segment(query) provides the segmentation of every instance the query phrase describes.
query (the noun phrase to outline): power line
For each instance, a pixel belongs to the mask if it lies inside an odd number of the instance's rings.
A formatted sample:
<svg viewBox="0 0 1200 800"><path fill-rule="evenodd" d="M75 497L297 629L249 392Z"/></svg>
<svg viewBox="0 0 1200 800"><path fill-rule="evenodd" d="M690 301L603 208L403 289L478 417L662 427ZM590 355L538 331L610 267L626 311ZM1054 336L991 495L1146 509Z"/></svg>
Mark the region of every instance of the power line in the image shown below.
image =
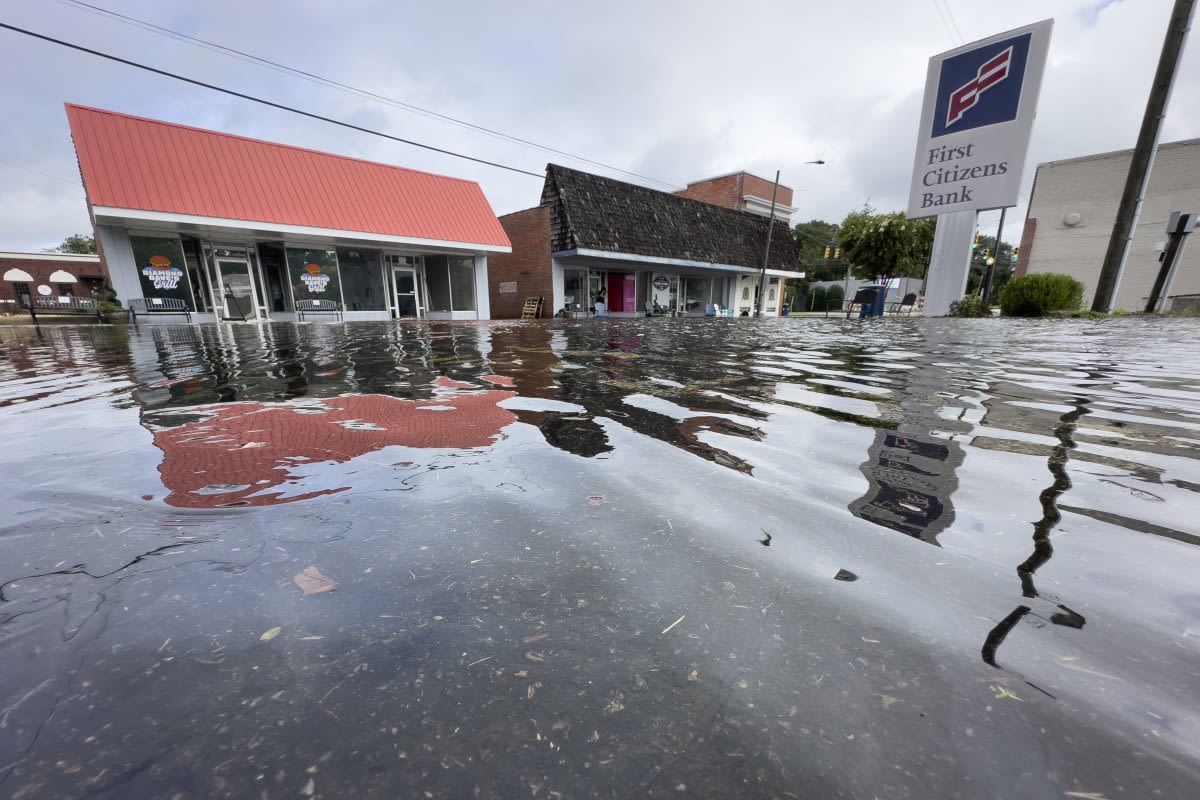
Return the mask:
<svg viewBox="0 0 1200 800"><path fill-rule="evenodd" d="M950 0L942 0L950 20L956 32L957 32L960 43L965 43L965 40L955 18L954 14L950 5Z"/></svg>
<svg viewBox="0 0 1200 800"><path fill-rule="evenodd" d="M562 156L672 188L677 184L647 176L479 125L312 73L214 42L203 39L79 0L58 0L58 2L71 5L127 24L270 69L285 74L341 91L512 142Z"/></svg>
<svg viewBox="0 0 1200 800"><path fill-rule="evenodd" d="M77 187L79 182L66 179L20 164L6 160L0 159L0 164L4 164L10 167L20 169L49 178L63 182Z"/></svg>
<svg viewBox="0 0 1200 800"><path fill-rule="evenodd" d="M943 26L952 42L954 42L954 35L942 11L942 9L937 0L931 0L931 1L941 21Z"/></svg>
<svg viewBox="0 0 1200 800"><path fill-rule="evenodd" d="M236 91L156 68L141 64L109 54L0 22L0 27L35 38L177 80L271 107L361 132L373 135L447 155L541 179L545 175L463 154L367 128Z"/></svg>

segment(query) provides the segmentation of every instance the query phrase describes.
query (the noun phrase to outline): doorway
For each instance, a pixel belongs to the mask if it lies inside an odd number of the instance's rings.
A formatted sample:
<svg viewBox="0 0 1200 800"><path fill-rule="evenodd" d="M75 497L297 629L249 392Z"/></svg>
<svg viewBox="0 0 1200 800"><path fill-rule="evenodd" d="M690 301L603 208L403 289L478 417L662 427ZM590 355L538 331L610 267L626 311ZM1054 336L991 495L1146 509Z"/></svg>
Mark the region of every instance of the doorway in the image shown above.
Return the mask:
<svg viewBox="0 0 1200 800"><path fill-rule="evenodd" d="M397 318L418 318L422 316L417 277L414 269L396 268L393 271L395 290L395 306Z"/></svg>
<svg viewBox="0 0 1200 800"><path fill-rule="evenodd" d="M218 276L221 286L221 306L225 320L248 320L257 319L257 304L255 300L255 286L249 262L247 259L218 256L216 260Z"/></svg>

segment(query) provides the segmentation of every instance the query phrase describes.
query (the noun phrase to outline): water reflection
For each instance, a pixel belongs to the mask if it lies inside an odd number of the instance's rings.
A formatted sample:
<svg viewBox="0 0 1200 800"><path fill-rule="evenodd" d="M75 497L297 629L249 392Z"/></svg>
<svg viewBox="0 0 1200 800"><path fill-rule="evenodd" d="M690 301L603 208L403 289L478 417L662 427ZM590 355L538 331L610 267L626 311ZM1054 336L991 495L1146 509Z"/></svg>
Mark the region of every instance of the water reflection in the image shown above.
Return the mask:
<svg viewBox="0 0 1200 800"><path fill-rule="evenodd" d="M1165 357L1152 343L1200 342L1195 327L901 320L881 325L696 320L597 320L548 323L243 325L49 329L41 342L11 329L0 333L0 420L12 467L0 479L12 518L0 524L0 666L11 679L0 695L13 735L0 744L0 778L30 791L61 785L62 763L104 768L77 744L91 705L119 708L130 675L187 669L144 690L171 710L157 726L193 718L263 752L287 774L269 795L303 792L287 781L339 747L393 758L392 745L423 766L381 767L399 786L451 796L476 788L445 777L445 763L511 765L541 780L537 796L672 792L700 769L712 796L804 790L814 795L947 795L1000 765L1032 775L1103 775L1135 736L1153 764L1137 792L1189 784L1200 711L1177 700L1196 692L1198 528L1193 520L1200 477L1200 365ZM844 750L870 737L886 756L825 785L810 778L859 757ZM338 588L297 602L291 579L312 564ZM1115 791L1116 781L1080 784L1057 776L1026 795ZM221 721L182 686L214 687L242 722ZM117 712L108 761L130 762L133 722ZM893 776L897 759L946 778L937 788ZM351 770L339 774L359 796L380 794ZM299 725L289 735L251 736L281 718ZM926 726L971 733L931 746ZM302 765L289 753L321 743ZM561 762L546 740L571 751Z"/></svg>
<svg viewBox="0 0 1200 800"><path fill-rule="evenodd" d="M495 390L463 393L470 384L438 378L434 399L426 401L405 400L379 395L357 395L269 404L242 402L202 406L182 412L152 411L143 417L164 457L159 469L169 493L164 500L175 507L212 508L242 505L257 506L305 500L350 489L350 484L330 485L326 466L343 463L392 446L425 449L465 450L490 446L515 415L497 405L515 393ZM412 466L411 461L391 465L402 470ZM172 427L181 418L188 420Z"/></svg>

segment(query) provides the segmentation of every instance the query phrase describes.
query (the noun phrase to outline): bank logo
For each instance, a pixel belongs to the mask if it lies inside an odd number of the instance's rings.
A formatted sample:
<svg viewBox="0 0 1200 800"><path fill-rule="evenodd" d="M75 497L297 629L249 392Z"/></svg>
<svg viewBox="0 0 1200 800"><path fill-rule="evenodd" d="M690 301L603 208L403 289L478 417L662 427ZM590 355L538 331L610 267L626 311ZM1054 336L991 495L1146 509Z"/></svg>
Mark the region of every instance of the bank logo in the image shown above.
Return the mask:
<svg viewBox="0 0 1200 800"><path fill-rule="evenodd" d="M1013 49L1010 47L980 67L975 78L951 94L949 104L946 126L949 127L962 118L966 111L974 107L983 92L1001 82L1008 77Z"/></svg>
<svg viewBox="0 0 1200 800"><path fill-rule="evenodd" d="M1032 33L1027 34L987 45L942 61L931 136L936 137L1014 120L1017 115Z"/></svg>

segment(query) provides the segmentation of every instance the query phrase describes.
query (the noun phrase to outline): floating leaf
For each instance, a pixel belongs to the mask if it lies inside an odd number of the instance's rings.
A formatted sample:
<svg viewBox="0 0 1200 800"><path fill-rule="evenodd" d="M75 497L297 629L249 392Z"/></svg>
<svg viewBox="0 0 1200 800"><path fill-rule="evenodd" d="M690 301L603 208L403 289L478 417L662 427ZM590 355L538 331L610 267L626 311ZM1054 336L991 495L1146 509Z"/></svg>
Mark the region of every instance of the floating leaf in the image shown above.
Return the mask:
<svg viewBox="0 0 1200 800"><path fill-rule="evenodd" d="M281 627L273 627L265 632L260 636L260 640L265 642L273 639L281 633L282 629Z"/></svg>
<svg viewBox="0 0 1200 800"><path fill-rule="evenodd" d="M315 566L311 565L293 577L294 583L303 590L305 595L330 591L336 588L336 583L327 576L322 574Z"/></svg>

